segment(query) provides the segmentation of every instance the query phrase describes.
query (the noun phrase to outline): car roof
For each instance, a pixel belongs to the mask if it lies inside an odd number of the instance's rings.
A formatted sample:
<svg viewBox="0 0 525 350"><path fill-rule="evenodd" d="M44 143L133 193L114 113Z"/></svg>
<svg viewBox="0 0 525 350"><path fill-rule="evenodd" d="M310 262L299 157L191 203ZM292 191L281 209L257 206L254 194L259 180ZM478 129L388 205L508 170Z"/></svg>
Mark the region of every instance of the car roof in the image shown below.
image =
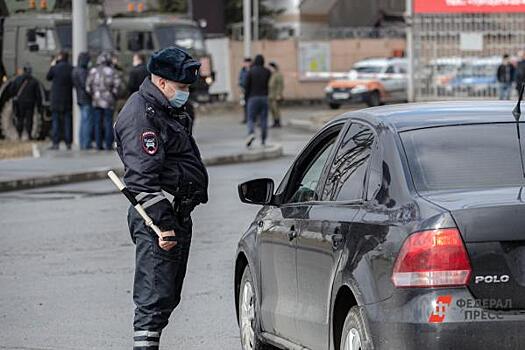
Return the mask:
<svg viewBox="0 0 525 350"><path fill-rule="evenodd" d="M442 102L411 103L376 107L369 108L357 111L348 112L332 120L328 125L352 118L367 121L373 125L377 125L382 124L390 127L399 132L416 129L441 126L453 125L487 123L506 122L515 122L512 111L516 103L511 101L448 101ZM525 106L523 106L525 119Z"/></svg>
<svg viewBox="0 0 525 350"><path fill-rule="evenodd" d="M403 58L370 58L362 60L361 60L357 62L353 65L354 67L369 66L384 66L394 64L404 64L408 61L407 60Z"/></svg>

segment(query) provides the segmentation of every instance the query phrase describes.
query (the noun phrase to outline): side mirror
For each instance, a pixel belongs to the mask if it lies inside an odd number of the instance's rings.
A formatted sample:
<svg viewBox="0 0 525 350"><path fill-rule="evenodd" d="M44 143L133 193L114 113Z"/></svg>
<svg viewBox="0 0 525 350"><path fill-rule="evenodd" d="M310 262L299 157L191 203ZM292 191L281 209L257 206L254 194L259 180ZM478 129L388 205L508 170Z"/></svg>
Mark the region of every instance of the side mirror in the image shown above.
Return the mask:
<svg viewBox="0 0 525 350"><path fill-rule="evenodd" d="M263 178L253 180L243 183L238 186L238 192L241 202L249 204L253 204L266 205L271 204L273 196L274 188L274 184L273 179Z"/></svg>

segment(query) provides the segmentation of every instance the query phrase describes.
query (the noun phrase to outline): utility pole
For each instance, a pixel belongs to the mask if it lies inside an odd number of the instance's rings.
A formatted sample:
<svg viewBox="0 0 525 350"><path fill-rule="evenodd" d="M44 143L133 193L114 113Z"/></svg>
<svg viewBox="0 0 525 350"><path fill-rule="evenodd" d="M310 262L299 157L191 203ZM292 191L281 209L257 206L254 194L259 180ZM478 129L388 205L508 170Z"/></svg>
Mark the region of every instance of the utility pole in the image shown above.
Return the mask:
<svg viewBox="0 0 525 350"><path fill-rule="evenodd" d="M413 18L413 0L406 0L406 14L405 18L406 26L406 54L408 62L407 73L407 96L409 102L415 102L415 82L414 75L415 71L414 56L413 28L414 21Z"/></svg>
<svg viewBox="0 0 525 350"><path fill-rule="evenodd" d="M73 37L73 45L72 64L76 65L79 53L87 50L87 21L88 19L87 0L72 0L72 15ZM76 94L74 94L73 115L73 141L77 146L79 143L80 117L80 111L76 101Z"/></svg>
<svg viewBox="0 0 525 350"><path fill-rule="evenodd" d="M259 0L253 0L253 4L254 8L253 10L254 14L254 33L253 38L254 36L254 41L258 41L259 39Z"/></svg>
<svg viewBox="0 0 525 350"><path fill-rule="evenodd" d="M251 57L251 0L243 0L243 30L244 52L244 58Z"/></svg>
<svg viewBox="0 0 525 350"><path fill-rule="evenodd" d="M188 16L192 21L193 19L193 0L187 0L187 4Z"/></svg>

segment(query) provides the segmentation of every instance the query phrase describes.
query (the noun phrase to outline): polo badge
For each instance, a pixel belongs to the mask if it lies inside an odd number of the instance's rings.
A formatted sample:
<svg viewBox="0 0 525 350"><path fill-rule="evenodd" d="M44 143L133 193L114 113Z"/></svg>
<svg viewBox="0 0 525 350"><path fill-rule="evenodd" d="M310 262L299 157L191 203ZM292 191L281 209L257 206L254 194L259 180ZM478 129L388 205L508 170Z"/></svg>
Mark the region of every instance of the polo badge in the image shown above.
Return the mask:
<svg viewBox="0 0 525 350"><path fill-rule="evenodd" d="M156 154L158 150L158 137L156 133L152 131L144 131L141 136L142 146L144 150L147 154L152 155Z"/></svg>

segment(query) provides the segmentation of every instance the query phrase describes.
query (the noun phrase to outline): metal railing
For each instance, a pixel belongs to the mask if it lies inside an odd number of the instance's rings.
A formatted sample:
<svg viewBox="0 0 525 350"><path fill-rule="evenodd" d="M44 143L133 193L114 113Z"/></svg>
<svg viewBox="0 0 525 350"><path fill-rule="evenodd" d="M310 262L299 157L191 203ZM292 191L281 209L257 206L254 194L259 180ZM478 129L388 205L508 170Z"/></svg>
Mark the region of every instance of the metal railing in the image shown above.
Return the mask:
<svg viewBox="0 0 525 350"><path fill-rule="evenodd" d="M502 54L510 54L514 63L518 60L518 51L525 49L525 13L506 14L433 14L415 15L413 20L414 50L414 85L416 100L467 99L494 99L498 97L497 69L501 61ZM478 45L471 46L465 40L465 33L472 34L479 39Z"/></svg>

